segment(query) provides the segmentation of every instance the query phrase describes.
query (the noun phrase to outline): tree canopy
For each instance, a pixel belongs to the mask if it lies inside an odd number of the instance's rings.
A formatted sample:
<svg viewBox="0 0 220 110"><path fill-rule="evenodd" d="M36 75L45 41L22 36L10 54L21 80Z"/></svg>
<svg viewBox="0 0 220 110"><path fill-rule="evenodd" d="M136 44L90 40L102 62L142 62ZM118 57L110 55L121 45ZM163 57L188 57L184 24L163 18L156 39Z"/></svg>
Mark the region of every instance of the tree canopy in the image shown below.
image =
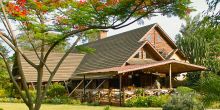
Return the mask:
<svg viewBox="0 0 220 110"><path fill-rule="evenodd" d="M181 34L177 35L176 38L176 43L179 49L183 51L188 58L189 62L194 64L203 65L207 67L210 71L214 73L219 74L220 70L220 62L218 58L220 55L220 29L219 25L217 25L213 26L211 22L213 21L207 17L201 18L199 14L197 17L191 18L190 17L186 18L186 25L183 25L181 30ZM193 80L194 81L198 81L198 80L200 76L200 73L190 74L188 78Z"/></svg>

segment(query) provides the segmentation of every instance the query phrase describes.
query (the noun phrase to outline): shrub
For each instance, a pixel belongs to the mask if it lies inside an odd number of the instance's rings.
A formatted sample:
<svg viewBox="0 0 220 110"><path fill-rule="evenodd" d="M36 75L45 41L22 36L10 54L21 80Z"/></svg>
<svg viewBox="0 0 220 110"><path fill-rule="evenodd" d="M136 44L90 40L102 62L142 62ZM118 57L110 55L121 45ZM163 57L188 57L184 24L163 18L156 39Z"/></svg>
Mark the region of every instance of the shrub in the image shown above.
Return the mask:
<svg viewBox="0 0 220 110"><path fill-rule="evenodd" d="M137 96L139 97L135 97L130 99L125 102L125 106L132 107L148 107L148 103L146 101L147 97Z"/></svg>
<svg viewBox="0 0 220 110"><path fill-rule="evenodd" d="M5 90L1 90L0 88L0 97L6 97L7 96L5 92Z"/></svg>
<svg viewBox="0 0 220 110"><path fill-rule="evenodd" d="M135 97L130 99L125 102L125 106L132 107L161 107L169 101L169 97L171 96L168 95L163 95L159 96L147 96L145 97L141 96Z"/></svg>
<svg viewBox="0 0 220 110"><path fill-rule="evenodd" d="M194 92L194 89L188 87L180 86L176 88L176 90L178 93L185 94L189 93Z"/></svg>
<svg viewBox="0 0 220 110"><path fill-rule="evenodd" d="M58 83L55 83L51 85L48 90L47 95L49 97L61 97L65 96L66 92L66 90L64 86Z"/></svg>
<svg viewBox="0 0 220 110"><path fill-rule="evenodd" d="M104 106L104 110L111 110L109 105L105 107Z"/></svg>
<svg viewBox="0 0 220 110"><path fill-rule="evenodd" d="M149 96L146 101L148 104L148 106L153 107L161 107L169 101L169 97L171 96L167 95L162 95L160 96Z"/></svg>
<svg viewBox="0 0 220 110"><path fill-rule="evenodd" d="M97 101L93 101L95 102L92 102L86 105L96 106L99 106L101 104Z"/></svg>
<svg viewBox="0 0 220 110"><path fill-rule="evenodd" d="M144 92L144 90L142 89L137 89L135 92L135 93L137 96L141 96Z"/></svg>
<svg viewBox="0 0 220 110"><path fill-rule="evenodd" d="M0 108L0 110L3 110L3 108Z"/></svg>
<svg viewBox="0 0 220 110"><path fill-rule="evenodd" d="M46 98L43 102L43 103L50 104L73 104L74 105L81 104L79 100L72 99L67 97L55 97L53 98Z"/></svg>
<svg viewBox="0 0 220 110"><path fill-rule="evenodd" d="M220 101L220 77L217 75L213 74L210 74L206 75L206 77L200 79L197 83L195 87L196 90L201 94L203 94L203 101L206 106L208 106L212 103L218 101Z"/></svg>
<svg viewBox="0 0 220 110"><path fill-rule="evenodd" d="M23 103L23 100L22 99L14 98L0 98L0 102L11 103Z"/></svg>
<svg viewBox="0 0 220 110"><path fill-rule="evenodd" d="M30 96L31 96L34 101L36 97L36 91L32 90L29 90ZM24 90L23 92L22 90L22 94L25 95L26 95ZM20 96L20 94L17 95Z"/></svg>
<svg viewBox="0 0 220 110"><path fill-rule="evenodd" d="M204 110L204 108L202 102L201 102L197 99L197 95L196 94L192 92L193 93L179 94L175 94L173 95L171 100L166 104L163 106L163 110Z"/></svg>

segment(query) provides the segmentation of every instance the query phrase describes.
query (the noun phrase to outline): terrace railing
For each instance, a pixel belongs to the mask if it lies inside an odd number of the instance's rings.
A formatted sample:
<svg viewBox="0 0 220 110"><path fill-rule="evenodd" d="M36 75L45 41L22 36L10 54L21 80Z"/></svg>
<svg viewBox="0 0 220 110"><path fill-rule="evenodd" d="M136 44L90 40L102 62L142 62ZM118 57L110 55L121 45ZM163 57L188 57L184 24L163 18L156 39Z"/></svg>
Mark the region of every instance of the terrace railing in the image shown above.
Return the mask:
<svg viewBox="0 0 220 110"><path fill-rule="evenodd" d="M83 89L78 89L74 91L73 97L80 99L83 99L83 95L85 99L85 100L89 102L96 102L112 104L116 104L120 102L120 90L118 89L96 89L98 90L92 89L86 89L85 94L83 94ZM121 95L122 101L122 103L134 97L141 96L147 96L158 95L165 94L169 94L174 90L168 89L149 89L138 88L130 90L126 89L122 89Z"/></svg>

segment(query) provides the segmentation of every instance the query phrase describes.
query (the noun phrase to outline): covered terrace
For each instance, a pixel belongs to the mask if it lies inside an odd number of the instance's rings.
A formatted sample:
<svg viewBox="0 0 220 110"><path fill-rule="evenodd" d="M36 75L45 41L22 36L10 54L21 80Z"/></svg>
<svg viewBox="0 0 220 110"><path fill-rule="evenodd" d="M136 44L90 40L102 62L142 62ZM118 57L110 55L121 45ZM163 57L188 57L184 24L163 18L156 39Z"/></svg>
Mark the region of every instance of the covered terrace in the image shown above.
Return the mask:
<svg viewBox="0 0 220 110"><path fill-rule="evenodd" d="M115 97L119 99L118 101L121 106L126 99L126 94L123 92L126 91L122 88L124 87L128 85L129 84L123 83L123 80L126 81L128 77L123 77L125 76L132 73L132 74L138 71L139 71L139 74L144 74L148 75L154 73L161 74L169 77L169 88L167 89L171 90L173 88L172 83L172 76L177 74L180 73L198 71L202 71L206 70L206 67L196 65L187 63L188 62L183 62L175 60L166 60L162 61L157 61L149 64L129 65L125 65L125 66L109 68L96 70L91 71L77 74L77 75L82 77L85 79L81 82L82 84L84 80L84 85L82 90L84 98L86 97L86 91L90 91L85 89L89 86L90 82L86 84L85 81L87 79L93 79L94 77L97 78L99 77L100 78L102 77L106 79L108 78L117 77L119 81L118 80L117 85L119 85L118 92L118 97ZM109 94L113 95L108 91L106 91L106 94L102 97L106 96L109 98L110 98ZM95 90L97 91L102 84L103 84L105 80L103 80ZM112 99L109 99L107 100L112 101ZM75 91L77 88L74 89L74 90ZM74 91L70 92L73 93L73 92Z"/></svg>

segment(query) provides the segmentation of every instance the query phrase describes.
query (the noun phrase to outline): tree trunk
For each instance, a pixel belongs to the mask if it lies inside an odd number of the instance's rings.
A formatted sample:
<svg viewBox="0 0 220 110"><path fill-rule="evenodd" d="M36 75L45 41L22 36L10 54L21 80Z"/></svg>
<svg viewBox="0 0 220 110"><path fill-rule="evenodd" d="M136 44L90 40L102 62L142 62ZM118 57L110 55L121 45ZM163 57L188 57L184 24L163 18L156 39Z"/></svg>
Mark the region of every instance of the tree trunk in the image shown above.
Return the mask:
<svg viewBox="0 0 220 110"><path fill-rule="evenodd" d="M37 86L36 100L34 101L36 101L35 104L34 110L39 110L41 106L42 100L41 101L42 93L42 87L41 89L42 85L43 69L43 66L41 66L36 70L38 71Z"/></svg>

